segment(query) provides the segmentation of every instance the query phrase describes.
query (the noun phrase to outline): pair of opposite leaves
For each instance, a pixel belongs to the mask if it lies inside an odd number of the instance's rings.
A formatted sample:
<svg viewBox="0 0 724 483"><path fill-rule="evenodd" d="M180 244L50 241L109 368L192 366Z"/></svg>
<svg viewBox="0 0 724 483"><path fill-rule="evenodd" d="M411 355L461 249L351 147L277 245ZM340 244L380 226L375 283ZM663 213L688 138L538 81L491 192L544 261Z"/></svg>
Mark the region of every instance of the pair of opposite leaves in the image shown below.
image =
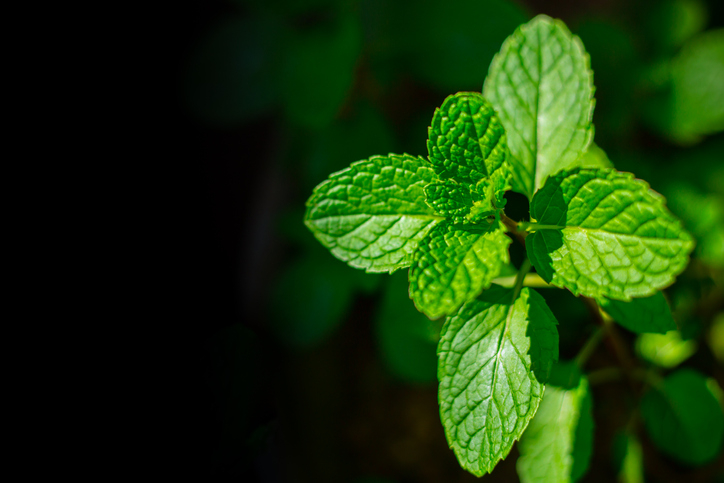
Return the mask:
<svg viewBox="0 0 724 483"><path fill-rule="evenodd" d="M535 413L558 350L556 322L542 298L532 289L524 289L518 294L495 286L478 297L508 262L508 239L498 218L512 170L512 188L531 198L531 215L539 227L526 241L528 256L540 275L548 282L600 300L626 300L653 295L685 267L693 242L665 207L662 198L633 176L608 169L575 168L592 139L592 75L583 46L562 23L540 16L516 30L493 61L484 94L496 105L501 119L479 93L462 93L449 97L435 113L428 139L429 161L407 155L376 156L333 175L316 189L308 202L306 223L320 241L342 260L357 268L379 273L410 266L410 294L418 308L432 318L457 313L446 321L438 351L441 413L447 437L462 466L478 475L489 472L509 451Z"/></svg>

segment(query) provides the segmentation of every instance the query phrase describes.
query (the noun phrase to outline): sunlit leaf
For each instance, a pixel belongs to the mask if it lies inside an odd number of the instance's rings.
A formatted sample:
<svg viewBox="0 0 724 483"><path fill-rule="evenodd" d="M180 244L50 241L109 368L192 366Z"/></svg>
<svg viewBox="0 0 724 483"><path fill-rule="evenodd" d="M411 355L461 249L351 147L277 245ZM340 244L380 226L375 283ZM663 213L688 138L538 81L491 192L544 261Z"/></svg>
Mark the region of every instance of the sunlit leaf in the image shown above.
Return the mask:
<svg viewBox="0 0 724 483"><path fill-rule="evenodd" d="M521 455L517 463L517 470L522 483L564 483L577 481L588 469L593 443L593 420L591 410L592 402L587 380L573 362L560 362L555 365L538 410L520 440L518 447Z"/></svg>
<svg viewBox="0 0 724 483"><path fill-rule="evenodd" d="M419 248L415 255L415 261L410 270L410 295L418 309L433 319L456 312L462 304L473 299L484 289L488 287L510 260L507 248L512 240L506 236L503 224L495 220L492 224L485 223L476 225L456 224L444 222L433 228L419 244Z"/></svg>
<svg viewBox="0 0 724 483"><path fill-rule="evenodd" d="M520 437L537 410L552 366L558 355L558 338L555 319L542 298L532 289L524 288L514 301L514 291L495 286L479 297L463 306L457 314L447 319L443 328L438 349L438 370L440 411L448 443L454 451L461 466L478 477L490 472L498 462L509 453L514 442Z"/></svg>
<svg viewBox="0 0 724 483"><path fill-rule="evenodd" d="M535 196L531 204L531 216L539 225L538 231L527 237L526 244L530 259L539 275L549 283L589 297L604 297L620 300L629 300L633 297L646 297L669 285L688 263L688 255L694 247L693 241L681 224L666 208L662 197L649 189L646 183L633 177L630 173L622 173L609 169L576 168L550 177L543 188Z"/></svg>
<svg viewBox="0 0 724 483"><path fill-rule="evenodd" d="M348 168L333 174L316 188L308 201L305 222L320 242L337 257L355 268L362 268L372 272L391 272L411 265L417 245L433 227L443 220L425 202L424 186L437 179L431 167L424 159L407 155L392 155L386 156L374 156L367 160L354 163Z"/></svg>
<svg viewBox="0 0 724 483"><path fill-rule="evenodd" d="M513 189L531 198L543 184L548 176L572 165L587 148L593 138L593 77L588 56L579 38L572 35L563 22L540 15L516 30L505 42L493 61L483 89L484 95L495 107L506 130L511 155L509 161L513 167Z"/></svg>

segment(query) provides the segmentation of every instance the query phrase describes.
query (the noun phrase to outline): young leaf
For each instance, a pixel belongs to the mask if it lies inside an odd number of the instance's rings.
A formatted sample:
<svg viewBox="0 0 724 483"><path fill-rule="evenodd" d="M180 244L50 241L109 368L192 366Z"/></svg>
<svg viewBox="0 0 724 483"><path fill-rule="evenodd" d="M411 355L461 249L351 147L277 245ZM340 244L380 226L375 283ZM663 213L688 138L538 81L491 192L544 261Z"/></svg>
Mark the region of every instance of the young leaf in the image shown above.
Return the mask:
<svg viewBox="0 0 724 483"><path fill-rule="evenodd" d="M521 438L518 447L521 455L517 463L517 470L522 483L565 483L577 481L587 470L592 450L593 422L591 411L592 401L587 381L574 362L562 362L555 365L545 391L545 395L534 418Z"/></svg>
<svg viewBox="0 0 724 483"><path fill-rule="evenodd" d="M707 379L699 373L689 369L681 369L667 377L661 387L649 390L643 397L641 403L641 413L645 426L655 445L662 451L677 460L692 465L701 465L713 459L720 453L724 436L724 414L720 405L715 396L707 386Z"/></svg>
<svg viewBox="0 0 724 483"><path fill-rule="evenodd" d="M510 163L513 167L513 189L531 198L548 176L573 164L587 148L593 137L592 115L594 106L592 73L589 59L579 38L571 34L563 22L541 15L519 27L505 42L491 64L483 89L484 95L495 107L507 132L510 151Z"/></svg>
<svg viewBox="0 0 724 483"><path fill-rule="evenodd" d="M425 202L424 187L437 179L430 165L421 157L391 154L387 156L374 156L369 159L353 163L349 168L333 174L316 188L307 203L305 223L321 243L337 257L355 268L362 268L370 272L390 272L409 266L413 260L413 254L418 244L432 228L442 220Z"/></svg>
<svg viewBox="0 0 724 483"><path fill-rule="evenodd" d="M410 270L410 295L418 309L432 319L453 313L464 303L476 297L481 291L489 286L509 260L509 256L507 248L511 241L505 234L505 229L501 222L495 221L491 224L454 224L449 222L441 223L430 231L425 239L420 242L419 248L415 255L415 261Z"/></svg>
<svg viewBox="0 0 724 483"><path fill-rule="evenodd" d="M524 287L516 299L512 290L494 286L478 298L464 305L457 314L447 319L443 328L438 349L438 368L440 412L448 443L454 451L461 466L477 476L491 472L497 462L508 454L515 440L519 438L537 411L551 368L558 355L558 336L555 319L541 296L532 289Z"/></svg>
<svg viewBox="0 0 724 483"><path fill-rule="evenodd" d="M589 297L605 297L620 300L629 300L633 297L647 297L672 283L675 277L686 267L694 242L678 221L666 208L662 197L649 189L647 183L636 179L629 173L622 173L609 169L576 168L550 177L543 188L536 193L531 204L531 217L537 221L537 231L527 238L526 243L530 259L540 276L549 283Z"/></svg>
<svg viewBox="0 0 724 483"><path fill-rule="evenodd" d="M628 302L608 299L601 297L597 300L602 309L608 313L614 320L627 329L637 333L656 333L663 334L669 331L677 329L671 310L662 292L657 292L652 296L644 298L635 298Z"/></svg>
<svg viewBox="0 0 724 483"><path fill-rule="evenodd" d="M477 92L460 92L446 98L441 107L436 109L428 133L428 148L430 160L437 174L443 179L452 177L458 181L475 185L480 180L491 176L497 171L502 169L504 175L508 168L506 164L506 138L505 131L492 106Z"/></svg>
<svg viewBox="0 0 724 483"><path fill-rule="evenodd" d="M474 204L485 202L484 198L467 184L461 184L447 178L446 180L429 184L425 187L426 201L428 205L434 209L436 213L458 222L462 222L469 213Z"/></svg>

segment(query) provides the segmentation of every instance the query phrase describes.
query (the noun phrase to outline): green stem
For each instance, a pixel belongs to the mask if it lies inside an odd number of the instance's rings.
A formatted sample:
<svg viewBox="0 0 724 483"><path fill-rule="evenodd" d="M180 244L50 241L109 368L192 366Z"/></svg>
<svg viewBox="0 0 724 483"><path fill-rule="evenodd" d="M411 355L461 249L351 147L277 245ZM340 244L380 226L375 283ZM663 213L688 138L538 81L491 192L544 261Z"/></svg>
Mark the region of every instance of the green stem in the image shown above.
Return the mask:
<svg viewBox="0 0 724 483"><path fill-rule="evenodd" d="M530 261L527 257L523 263L517 275L513 291L513 301L515 301L520 293L522 289L526 274L528 273L532 266Z"/></svg>
<svg viewBox="0 0 724 483"><path fill-rule="evenodd" d="M539 230L550 229L560 230L565 228L565 226L540 224L531 222L527 222L523 221L518 224L517 228L526 232L534 232Z"/></svg>
<svg viewBox="0 0 724 483"><path fill-rule="evenodd" d="M525 237L527 236L527 232L518 230L518 223L510 218L501 211L501 220L504 224L508 232L511 233L525 248Z"/></svg>
<svg viewBox="0 0 724 483"><path fill-rule="evenodd" d="M589 358L594 352L602 338L604 331L603 327L598 326L593 333L586 342L581 350L575 359L576 364L582 369Z"/></svg>
<svg viewBox="0 0 724 483"><path fill-rule="evenodd" d="M544 280L536 273L529 273L525 275L523 285L524 287L547 288L557 288ZM514 276L500 277L493 280L493 283L508 288L513 288L517 279L517 275Z"/></svg>

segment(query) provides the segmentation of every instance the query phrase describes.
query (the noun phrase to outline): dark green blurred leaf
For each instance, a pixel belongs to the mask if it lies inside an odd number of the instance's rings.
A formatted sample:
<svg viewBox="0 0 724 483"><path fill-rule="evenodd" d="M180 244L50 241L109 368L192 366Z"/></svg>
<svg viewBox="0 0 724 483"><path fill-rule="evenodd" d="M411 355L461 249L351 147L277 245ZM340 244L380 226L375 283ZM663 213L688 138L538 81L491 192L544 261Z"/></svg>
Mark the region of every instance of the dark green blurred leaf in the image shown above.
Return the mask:
<svg viewBox="0 0 724 483"><path fill-rule="evenodd" d="M663 128L676 142L687 144L698 142L704 135L715 133L724 129L724 59L724 28L706 32L695 37L686 43L671 65L671 91L667 104L669 116L664 122Z"/></svg>
<svg viewBox="0 0 724 483"><path fill-rule="evenodd" d="M665 52L679 46L694 35L702 31L706 25L708 18L707 6L701 0L666 0L657 3L651 13L646 19L647 34L658 43L660 49Z"/></svg>
<svg viewBox="0 0 724 483"><path fill-rule="evenodd" d="M620 24L600 18L591 18L583 21L575 31L582 41L589 55L594 76L596 103L593 120L596 130L596 139L606 145L612 145L613 140L630 136L634 133L635 110L631 108L634 104L634 88L641 62L634 47L633 34Z"/></svg>
<svg viewBox="0 0 724 483"><path fill-rule="evenodd" d="M698 190L693 185L673 180L663 191L667 198L670 210L682 219L686 227L697 239L695 254L705 262L713 266L724 267L724 195L713 193L704 193Z"/></svg>
<svg viewBox="0 0 724 483"><path fill-rule="evenodd" d="M272 109L277 102L277 66L280 54L280 25L272 18L245 18L229 16L216 23L198 44L190 56L185 82L186 100L190 110L202 121L215 126L231 126L251 119Z"/></svg>
<svg viewBox="0 0 724 483"><path fill-rule="evenodd" d="M718 401L707 385L707 379L697 372L689 369L682 369L665 378L662 387L650 389L643 397L641 403L641 412L645 426L655 445L662 451L678 461L692 465L702 465L716 457L721 450L724 433L724 414Z"/></svg>
<svg viewBox="0 0 724 483"><path fill-rule="evenodd" d="M376 322L376 329L379 347L384 361L392 374L406 381L417 383L430 383L436 380L437 363L436 350L440 327L439 323L433 322L416 310L408 295L407 270L402 270L390 276L379 311Z"/></svg>
<svg viewBox="0 0 724 483"><path fill-rule="evenodd" d="M305 184L309 191L332 173L346 168L353 162L368 158L376 154L385 155L391 152L396 152L396 144L391 128L381 113L372 106L366 103L359 103L354 109L350 116L333 123L313 137L310 155L305 166Z"/></svg>
<svg viewBox="0 0 724 483"><path fill-rule="evenodd" d="M356 272L326 253L319 256L307 256L288 266L281 276L273 292L270 309L273 315L274 330L283 341L291 345L306 348L319 344L343 321L352 300L355 272Z"/></svg>
<svg viewBox="0 0 724 483"><path fill-rule="evenodd" d="M652 296L644 298L635 298L628 302L603 298L597 299L602 309L608 313L619 324L635 333L659 333L663 334L669 331L677 329L670 307L662 292L658 292Z"/></svg>
<svg viewBox="0 0 724 483"><path fill-rule="evenodd" d="M320 129L329 124L339 111L352 85L355 65L361 49L361 30L357 18L353 13L340 8L321 19L318 23L306 28L302 26L291 30L287 39L287 51L282 73L281 84L282 96L288 117L297 124L314 129Z"/></svg>
<svg viewBox="0 0 724 483"><path fill-rule="evenodd" d="M492 59L506 37L512 33L518 25L526 21L527 17L523 10L515 3L503 0L451 0L444 2L436 0L421 0L414 2L394 2L392 13L394 20L388 25L395 30L392 35L393 43L400 49L413 72L423 80L448 93L466 90L480 90Z"/></svg>

